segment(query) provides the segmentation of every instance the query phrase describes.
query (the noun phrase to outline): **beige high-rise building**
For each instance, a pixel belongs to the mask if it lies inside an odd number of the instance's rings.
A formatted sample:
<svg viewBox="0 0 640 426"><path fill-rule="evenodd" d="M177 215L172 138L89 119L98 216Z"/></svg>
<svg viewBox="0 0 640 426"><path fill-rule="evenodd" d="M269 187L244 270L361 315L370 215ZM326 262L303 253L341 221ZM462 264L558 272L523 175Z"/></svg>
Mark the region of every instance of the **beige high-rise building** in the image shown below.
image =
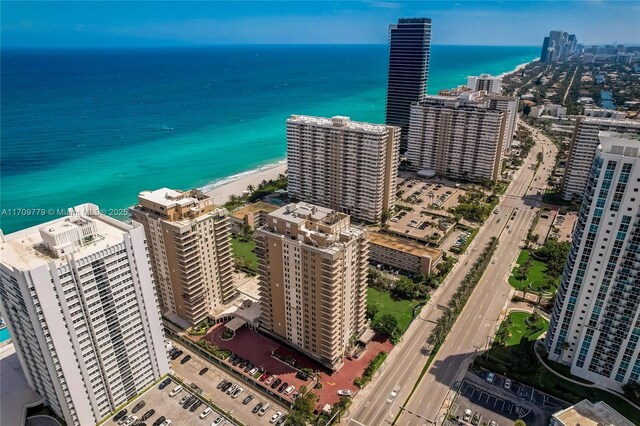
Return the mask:
<svg viewBox="0 0 640 426"><path fill-rule="evenodd" d="M164 188L140 193L137 205L130 209L132 219L144 226L154 275L160 294L160 304L164 315L169 317L176 316L191 324L195 324L206 318L208 312L214 307L231 300L235 295L232 279L233 263L230 244L230 224L227 210L214 206L212 199L198 190L183 192Z"/></svg>
<svg viewBox="0 0 640 426"><path fill-rule="evenodd" d="M265 225L255 233L259 263L260 289L262 304L261 327L333 370L339 369L350 346L351 337L363 333L366 328L366 298L369 245L364 228L352 226L348 215L306 203L298 203L285 206L269 214Z"/></svg>
<svg viewBox="0 0 640 426"><path fill-rule="evenodd" d="M400 128L391 126L366 123L354 122L347 117L336 116L332 119L298 115L292 115L287 121L288 190L290 195L298 199L330 208L349 215L356 219L369 222L380 221L383 211L394 209L399 151Z"/></svg>
<svg viewBox="0 0 640 426"><path fill-rule="evenodd" d="M468 92L458 96L428 96L422 101L412 105L411 119L407 157L413 170L431 170L443 177L476 181L484 179L497 180L501 172L504 148L509 139L506 135L513 126L508 111L498 106L497 100L490 97L477 97L476 93Z"/></svg>

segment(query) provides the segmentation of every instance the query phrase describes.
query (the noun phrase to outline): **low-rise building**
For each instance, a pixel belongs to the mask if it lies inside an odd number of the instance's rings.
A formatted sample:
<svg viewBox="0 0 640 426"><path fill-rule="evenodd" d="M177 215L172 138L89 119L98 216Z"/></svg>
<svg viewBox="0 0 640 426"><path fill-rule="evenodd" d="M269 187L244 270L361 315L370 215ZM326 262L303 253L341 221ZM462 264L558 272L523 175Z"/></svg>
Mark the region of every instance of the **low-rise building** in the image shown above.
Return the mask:
<svg viewBox="0 0 640 426"><path fill-rule="evenodd" d="M584 113L585 116L590 117L602 118L625 119L627 114L623 111L618 111L609 109L597 108L585 108Z"/></svg>
<svg viewBox="0 0 640 426"><path fill-rule="evenodd" d="M586 399L566 409L559 411L552 415L550 426L602 426L606 425L625 426L633 426L631 422L603 401L600 401L595 404Z"/></svg>
<svg viewBox="0 0 640 426"><path fill-rule="evenodd" d="M549 117L562 119L566 117L567 108L560 105L554 104L546 104L533 107L531 109L530 115L535 118L538 119L542 117Z"/></svg>
<svg viewBox="0 0 640 426"><path fill-rule="evenodd" d="M428 247L422 244L399 237L387 234L375 232L370 232L368 236L370 244L370 251L369 256L372 263L384 265L404 272L428 274L432 272L437 264L443 257L443 253L441 250Z"/></svg>
<svg viewBox="0 0 640 426"><path fill-rule="evenodd" d="M245 226L248 226L251 230L255 230L266 223L266 215L278 209L280 207L261 201L259 201L254 203L247 205L232 213L230 217L231 231L233 234L237 235L242 233Z"/></svg>

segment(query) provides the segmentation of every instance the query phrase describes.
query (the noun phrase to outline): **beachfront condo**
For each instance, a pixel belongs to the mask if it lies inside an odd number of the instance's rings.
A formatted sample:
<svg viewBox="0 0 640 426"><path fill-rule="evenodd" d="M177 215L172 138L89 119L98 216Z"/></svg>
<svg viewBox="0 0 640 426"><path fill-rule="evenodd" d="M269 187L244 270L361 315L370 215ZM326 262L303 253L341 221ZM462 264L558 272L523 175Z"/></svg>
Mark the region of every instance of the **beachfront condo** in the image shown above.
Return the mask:
<svg viewBox="0 0 640 426"><path fill-rule="evenodd" d="M640 122L633 120L586 117L577 117L569 149L569 155L562 184L562 195L564 200L581 200L588 182L590 172L597 148L600 143L599 134L602 131L621 133L630 133L640 135Z"/></svg>
<svg viewBox="0 0 640 426"><path fill-rule="evenodd" d="M390 26L389 35L389 58L388 81L386 108L386 125L401 127L400 152L404 153L407 149L410 117L412 103L422 100L426 94L430 55L431 27L431 18L400 18L397 24Z"/></svg>
<svg viewBox="0 0 640 426"><path fill-rule="evenodd" d="M287 145L288 191L291 196L297 199L330 208L349 215L356 219L372 223L380 221L384 212L393 210L395 203L400 129L396 127L351 121L348 117L323 118L299 115L292 115L287 121Z"/></svg>
<svg viewBox="0 0 640 426"><path fill-rule="evenodd" d="M293 203L285 206L267 215L267 223L255 233L259 263L259 280L261 300L261 327L267 332L284 341L332 370L339 370L350 347L352 337L361 335L366 330L366 294L369 247L365 229L351 225L349 216L330 209L306 203Z"/></svg>
<svg viewBox="0 0 640 426"><path fill-rule="evenodd" d="M489 74L482 74L479 76L468 76L466 86L473 91L483 91L500 95L501 93L501 88L502 78L498 76L493 76Z"/></svg>
<svg viewBox="0 0 640 426"><path fill-rule="evenodd" d="M474 181L490 180L497 181L501 172L503 155L513 136L508 134L514 126L512 117L516 115L517 103L514 99L498 95L485 95L481 92L468 91L456 96L427 96L423 101L412 104L412 109L407 156L411 168L416 171L429 170L442 177Z"/></svg>
<svg viewBox="0 0 640 426"><path fill-rule="evenodd" d="M570 253L563 272L545 342L550 359L570 366L572 374L619 392L626 383L637 383L640 379L640 329L637 324L640 319L640 289L637 284L640 266L640 137L636 135L599 132L599 141L589 174L582 203L574 230Z"/></svg>
<svg viewBox="0 0 640 426"><path fill-rule="evenodd" d="M230 243L230 222L226 209L216 207L210 197L197 190L183 192L165 188L152 191L145 191L139 194L137 205L130 208L132 220L143 225L147 238L154 278L160 294L160 303L163 315L186 327L202 321L213 308L229 301L235 297L236 293L232 280L233 262Z"/></svg>
<svg viewBox="0 0 640 426"><path fill-rule="evenodd" d="M92 425L98 423L169 371L169 366L160 315L143 228L138 224L129 225L100 214L97 205L85 204L71 209L68 216L6 235L0 235L2 256L0 262L0 309L9 326L15 348L28 385L40 396L46 405L69 425Z"/></svg>

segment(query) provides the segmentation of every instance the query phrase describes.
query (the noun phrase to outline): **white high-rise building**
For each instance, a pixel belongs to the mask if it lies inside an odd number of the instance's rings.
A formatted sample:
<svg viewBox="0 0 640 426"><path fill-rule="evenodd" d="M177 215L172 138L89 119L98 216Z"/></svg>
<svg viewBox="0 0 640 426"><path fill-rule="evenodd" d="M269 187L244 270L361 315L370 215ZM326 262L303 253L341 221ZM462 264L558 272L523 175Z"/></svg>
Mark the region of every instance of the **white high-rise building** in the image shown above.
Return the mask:
<svg viewBox="0 0 640 426"><path fill-rule="evenodd" d="M482 74L479 76L468 76L466 86L474 91L485 91L489 93L501 94L501 88L502 78L498 76L493 76L489 74Z"/></svg>
<svg viewBox="0 0 640 426"><path fill-rule="evenodd" d="M637 280L640 275L640 142L637 135L622 135L602 131L585 189L582 204L574 231L570 253L563 274L545 344L551 359L570 366L572 374L619 391L624 383L637 383L640 377L640 287Z"/></svg>
<svg viewBox="0 0 640 426"><path fill-rule="evenodd" d="M0 284L0 306L2 315L7 321L19 359L29 386L41 396L44 402L69 425L94 425L170 371L157 297L153 282L144 231L141 226L131 226L100 214L96 205L84 204L70 210L69 216L7 235L1 235Z"/></svg>
<svg viewBox="0 0 640 426"><path fill-rule="evenodd" d="M395 203L395 199L399 149L400 131L398 127L350 121L348 117L335 116L332 119L298 115L292 115L287 121L287 145L288 193L295 198L342 212L362 221L375 222L380 220L383 212L393 210Z"/></svg>
<svg viewBox="0 0 640 426"><path fill-rule="evenodd" d="M596 150L599 143L599 132L604 131L608 131L620 133L629 133L640 134L640 121L611 119L588 117L577 117L575 127L570 145L568 158L562 185L562 195L565 200L570 200L574 198L581 199L585 189Z"/></svg>
<svg viewBox="0 0 640 426"><path fill-rule="evenodd" d="M468 92L458 96L427 96L423 101L413 104L412 109L407 157L413 170L431 170L443 177L476 181L484 179L497 180L501 172L503 156L511 121L508 111L498 108L497 104L491 101L491 97L478 97L476 92Z"/></svg>

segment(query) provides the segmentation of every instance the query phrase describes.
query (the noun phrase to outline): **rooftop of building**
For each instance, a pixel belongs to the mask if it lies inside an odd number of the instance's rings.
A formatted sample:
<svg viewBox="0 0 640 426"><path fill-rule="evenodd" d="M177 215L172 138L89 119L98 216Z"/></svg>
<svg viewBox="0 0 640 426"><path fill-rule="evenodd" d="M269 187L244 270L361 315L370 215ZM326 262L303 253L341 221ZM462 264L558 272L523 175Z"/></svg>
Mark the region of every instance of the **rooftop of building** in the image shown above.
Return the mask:
<svg viewBox="0 0 640 426"><path fill-rule="evenodd" d="M183 206L198 202L201 199L206 198L203 193L203 197L198 197L198 191L193 191L183 192L164 187L159 189L151 191L144 191L139 194L139 198L156 204L168 208L179 205Z"/></svg>
<svg viewBox="0 0 640 426"><path fill-rule="evenodd" d="M399 237L383 233L375 232L370 232L367 237L371 243L411 254L417 256L428 256L435 260L441 257L443 253L441 250L425 246L425 245Z"/></svg>
<svg viewBox="0 0 640 426"><path fill-rule="evenodd" d="M385 133L390 126L383 124L378 124L363 122L351 121L350 117L340 116L334 116L330 118L304 115L294 115L289 116L287 123L302 123L315 125L324 127L337 128L343 128L351 130L362 131L381 134Z"/></svg>
<svg viewBox="0 0 640 426"><path fill-rule="evenodd" d="M628 157L635 157L640 158L640 135L633 133L620 133L600 131L598 135L600 143L598 149L606 153L617 155L622 155Z"/></svg>
<svg viewBox="0 0 640 426"><path fill-rule="evenodd" d="M620 125L624 124L624 125L629 127L640 128L640 121L636 120L616 118L594 117L589 116L582 119L582 123L594 124L613 125Z"/></svg>
<svg viewBox="0 0 640 426"><path fill-rule="evenodd" d="M55 262L59 266L66 264L64 257L57 256L50 246L54 241L62 245L70 243L77 243L72 252L75 257L85 257L114 245L122 243L124 234L131 230L133 226L119 221L99 213L98 207L92 204L83 204L70 209L71 215L5 235L1 235L0 252L1 263L20 270L25 270ZM81 235L81 239L74 238Z"/></svg>
<svg viewBox="0 0 640 426"><path fill-rule="evenodd" d="M335 212L334 210L327 208L304 202L297 203L292 203L277 209L269 215L272 217L295 223L303 223L309 220L322 223L331 224L347 216L347 215Z"/></svg>
<svg viewBox="0 0 640 426"><path fill-rule="evenodd" d="M556 413L552 416L564 425L569 426L579 425L582 426L632 426L631 422L604 402L600 401L594 404L586 399L564 410Z"/></svg>
<svg viewBox="0 0 640 426"><path fill-rule="evenodd" d="M233 217L241 220L245 218L249 214L253 214L262 212L265 213L271 213L279 208L279 206L260 201L253 203L249 204L234 212L232 214Z"/></svg>

